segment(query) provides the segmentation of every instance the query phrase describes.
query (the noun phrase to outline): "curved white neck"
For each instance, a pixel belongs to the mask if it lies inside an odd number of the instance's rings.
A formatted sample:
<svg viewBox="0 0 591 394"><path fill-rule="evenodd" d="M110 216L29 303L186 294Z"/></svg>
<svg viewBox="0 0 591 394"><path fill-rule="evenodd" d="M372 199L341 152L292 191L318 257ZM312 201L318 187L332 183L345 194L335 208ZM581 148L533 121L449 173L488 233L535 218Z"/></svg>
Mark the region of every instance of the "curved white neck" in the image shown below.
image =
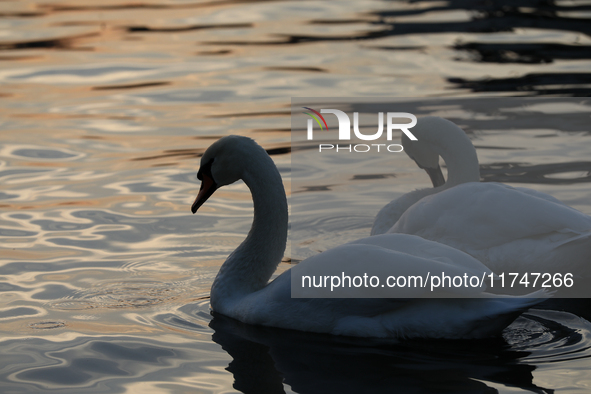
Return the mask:
<svg viewBox="0 0 591 394"><path fill-rule="evenodd" d="M270 157L261 149L263 155L253 155L248 162L244 163L245 167L242 178L251 191L254 205L254 217L252 226L246 238L236 250L230 255L222 266L212 286L211 295L211 302L214 310L218 299L242 296L259 290L265 286L280 262L286 247L288 224L288 208L285 192L280 174Z"/></svg>
<svg viewBox="0 0 591 394"><path fill-rule="evenodd" d="M469 138L465 134L460 138L455 139L445 146L436 146L435 150L442 158L446 164L448 176L446 183L440 188L434 189L440 191L467 182L480 182L479 164L475 148Z"/></svg>

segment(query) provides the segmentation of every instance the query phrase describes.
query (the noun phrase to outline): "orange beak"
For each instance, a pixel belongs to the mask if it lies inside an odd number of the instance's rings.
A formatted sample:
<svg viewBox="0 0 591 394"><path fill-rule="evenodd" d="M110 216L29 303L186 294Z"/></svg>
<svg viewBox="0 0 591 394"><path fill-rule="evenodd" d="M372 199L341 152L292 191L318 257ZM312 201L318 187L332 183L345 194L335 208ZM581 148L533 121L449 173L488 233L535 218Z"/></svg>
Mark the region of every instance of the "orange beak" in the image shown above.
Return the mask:
<svg viewBox="0 0 591 394"><path fill-rule="evenodd" d="M191 207L191 210L193 214L198 210L217 189L217 186L214 180L209 176L205 174L202 174L202 181L201 185L200 190L194 202Z"/></svg>

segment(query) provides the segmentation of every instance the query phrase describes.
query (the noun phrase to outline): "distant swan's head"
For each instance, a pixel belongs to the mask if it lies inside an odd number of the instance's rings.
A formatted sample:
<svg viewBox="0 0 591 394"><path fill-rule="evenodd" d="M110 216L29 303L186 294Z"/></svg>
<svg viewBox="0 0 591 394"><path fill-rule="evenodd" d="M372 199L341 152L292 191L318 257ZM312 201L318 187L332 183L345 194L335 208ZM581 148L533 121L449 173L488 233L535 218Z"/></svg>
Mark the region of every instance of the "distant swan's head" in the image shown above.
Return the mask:
<svg viewBox="0 0 591 394"><path fill-rule="evenodd" d="M191 210L194 214L201 206L218 188L235 182L242 178L249 164L257 155L261 153L267 156L263 148L258 145L255 141L247 137L232 135L221 138L210 146L205 152L201 159L201 163L200 168L197 174L197 178L202 181L200 190L197 197L191 207Z"/></svg>
<svg viewBox="0 0 591 394"><path fill-rule="evenodd" d="M416 141L411 140L407 135L403 133L402 138L402 144L404 151L420 168L425 170L433 183L433 187L437 187L444 184L445 180L439 164L439 154L436 148L432 143L433 135L439 132L442 127L449 127L448 123L452 123L442 118L436 117L425 117L419 119L416 126L412 128L412 133L417 137Z"/></svg>
<svg viewBox="0 0 591 394"><path fill-rule="evenodd" d="M441 186L446 183L439 165L439 156L443 158L448 167L448 182L455 184L470 181L479 181L478 161L474 147L464 131L451 121L438 117L431 116L418 119L417 124L411 131L417 140L413 141L403 134L402 143L404 150L410 158L414 160L418 166L426 171L430 177L434 187ZM452 162L457 164L452 172L450 166ZM452 181L451 177L459 178Z"/></svg>

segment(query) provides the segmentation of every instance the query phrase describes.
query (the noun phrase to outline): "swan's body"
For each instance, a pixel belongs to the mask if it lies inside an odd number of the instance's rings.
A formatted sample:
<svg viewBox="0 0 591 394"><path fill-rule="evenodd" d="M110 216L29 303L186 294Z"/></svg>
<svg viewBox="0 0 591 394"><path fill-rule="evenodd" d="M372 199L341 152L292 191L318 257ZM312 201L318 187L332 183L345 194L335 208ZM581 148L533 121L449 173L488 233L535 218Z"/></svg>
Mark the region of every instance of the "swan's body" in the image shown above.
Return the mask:
<svg viewBox="0 0 591 394"><path fill-rule="evenodd" d="M478 161L474 147L463 131L453 123L441 118L431 117L419 120L413 132L419 141L402 140L406 152L423 168L437 168L440 155L448 166L448 181L443 185L434 184L434 188L415 191L407 194L385 206L379 213L371 233L378 234L385 232L413 234L454 247L475 257L495 272L509 272L572 273L576 276L591 276L591 217L571 208L549 195L526 188L516 188L497 183L480 183Z"/></svg>
<svg viewBox="0 0 591 394"><path fill-rule="evenodd" d="M226 260L213 283L211 293L211 307L216 312L252 324L341 335L372 337L476 338L497 335L525 309L540 301L532 298L518 297L485 298L481 288L447 290L465 293L476 299L459 299L335 298L291 298L291 273L311 267L333 273L351 269L346 273L354 275L363 260L362 268L368 272L386 272L390 275L424 275L428 272L443 272L452 275L467 273L489 274L490 270L471 257L450 247L409 235L391 234L367 238L343 245L312 257L267 283L280 261L286 246L288 215L286 198L279 172L266 152L252 140L245 137L229 136L214 143L203 155L198 176L202 181L201 189L192 207L194 213L218 187L242 179L251 190L254 204L254 218L251 230L245 240ZM418 297L427 293L429 289L398 289L397 296ZM528 297L547 297L544 293L537 292Z"/></svg>

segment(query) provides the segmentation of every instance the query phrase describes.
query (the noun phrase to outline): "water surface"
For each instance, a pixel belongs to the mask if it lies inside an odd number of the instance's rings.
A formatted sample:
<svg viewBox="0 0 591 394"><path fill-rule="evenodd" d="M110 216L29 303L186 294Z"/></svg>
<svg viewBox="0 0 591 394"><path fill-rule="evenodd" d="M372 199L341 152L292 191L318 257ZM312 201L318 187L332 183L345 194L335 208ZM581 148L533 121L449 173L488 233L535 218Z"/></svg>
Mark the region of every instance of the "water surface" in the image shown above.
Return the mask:
<svg viewBox="0 0 591 394"><path fill-rule="evenodd" d="M287 252L279 271L290 268L290 260L369 234L373 217L382 205L413 188L429 186L427 176L402 154L387 167L358 167L352 176L334 177L308 169L322 189L292 190L292 172L290 146L290 97L347 97L351 96L474 99L484 96L588 96L591 60L588 3L527 1L513 5L471 4L461 1L150 1L71 1L3 1L0 6L0 211L0 328L1 332L0 391L8 393L49 392L67 393L298 392L418 392L422 393L531 392L585 393L591 384L590 322L565 312L531 311L514 323L500 340L472 343L437 341L369 341L252 327L209 313L209 287L221 263L246 235L253 214L250 195L243 182L223 188L194 216L188 211L200 184L195 177L201 153L217 138L230 134L249 135L265 147L279 167L291 201L304 201L320 228L309 243L295 243ZM474 125L467 130L478 150L483 180L506 182L543 191L590 215L590 136L588 124L567 131L550 124L544 129L519 128L512 133ZM366 191L367 180L379 186L372 194Z"/></svg>

